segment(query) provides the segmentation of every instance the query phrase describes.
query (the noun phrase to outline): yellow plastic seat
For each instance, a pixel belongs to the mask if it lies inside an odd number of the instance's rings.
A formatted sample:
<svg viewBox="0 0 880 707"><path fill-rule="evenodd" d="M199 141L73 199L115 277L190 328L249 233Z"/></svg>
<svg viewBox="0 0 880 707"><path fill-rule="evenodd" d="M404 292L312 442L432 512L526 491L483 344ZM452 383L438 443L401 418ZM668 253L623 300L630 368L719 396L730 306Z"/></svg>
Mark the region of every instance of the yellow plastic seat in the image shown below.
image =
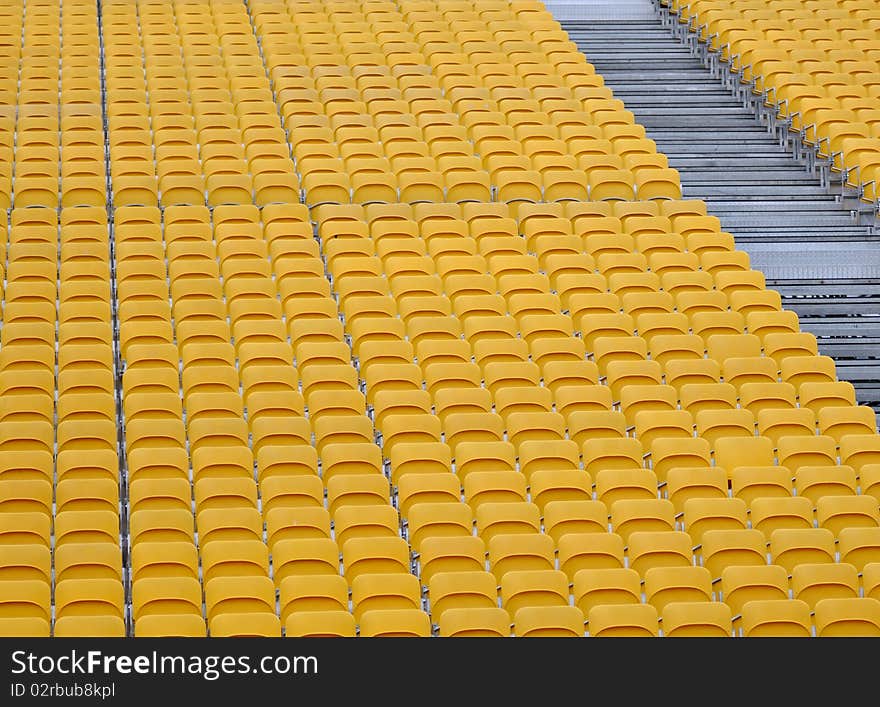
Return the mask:
<svg viewBox="0 0 880 707"><path fill-rule="evenodd" d="M823 528L797 529L780 529L775 530L771 533L769 548L774 563L779 564L790 570L795 566L802 563L816 563L833 562L835 556L834 537L830 530Z"/></svg>
<svg viewBox="0 0 880 707"><path fill-rule="evenodd" d="M798 494L810 500L814 506L824 496L837 496L854 494L856 490L856 475L851 466L829 464L827 459L825 463L805 465L795 470L794 478L794 486Z"/></svg>
<svg viewBox="0 0 880 707"><path fill-rule="evenodd" d="M7 638L48 638L50 635L50 628L49 621L43 618L36 617L5 616L0 618L0 636Z"/></svg>
<svg viewBox="0 0 880 707"><path fill-rule="evenodd" d="M732 565L724 568L721 574L721 591L724 601L731 609L737 618L741 615L744 604L749 601L772 600L784 600L788 598L789 585L788 572L783 568L777 565L762 565L748 566Z"/></svg>
<svg viewBox="0 0 880 707"><path fill-rule="evenodd" d="M595 606L588 612L588 625L589 635L595 637L653 637L659 635L658 614L656 608L649 604L628 604L624 605L603 605Z"/></svg>
<svg viewBox="0 0 880 707"><path fill-rule="evenodd" d="M726 498L728 494L728 481L726 472L718 467L672 467L667 471L665 495L673 504L677 513L683 512L685 502L692 498Z"/></svg>
<svg viewBox="0 0 880 707"><path fill-rule="evenodd" d="M514 634L519 637L580 637L584 635L584 617L579 608L570 606L552 607L522 607L515 612L514 619Z"/></svg>
<svg viewBox="0 0 880 707"><path fill-rule="evenodd" d="M647 601L662 611L669 602L711 601L712 597L711 578L710 572L705 568L692 566L676 567L665 566L649 568L645 574L644 590Z"/></svg>
<svg viewBox="0 0 880 707"><path fill-rule="evenodd" d="M844 530L850 528L872 528L880 526L880 518L874 497L870 495L852 495L836 496L830 495L820 497L816 503L816 515L819 526L830 530L837 535Z"/></svg>
<svg viewBox="0 0 880 707"><path fill-rule="evenodd" d="M462 537L473 535L474 513L466 503L418 503L410 506L408 521L408 539L413 550L418 552L422 542L425 538L440 537L454 537L458 539Z"/></svg>
<svg viewBox="0 0 880 707"><path fill-rule="evenodd" d="M246 613L222 613L209 620L209 629L211 637L281 637L281 624L275 613L254 611Z"/></svg>
<svg viewBox="0 0 880 707"><path fill-rule="evenodd" d="M514 570L508 572L502 577L501 586L501 594L502 606L509 612L515 612L523 607L556 606L569 606L569 597L568 580L565 574L557 570Z"/></svg>
<svg viewBox="0 0 880 707"><path fill-rule="evenodd" d="M455 608L447 609L436 619L439 627L439 635L445 637L509 637L511 630L511 623L510 618L506 611L496 606L487 608Z"/></svg>
<svg viewBox="0 0 880 707"><path fill-rule="evenodd" d="M447 536L436 535L424 539L421 544L419 556L420 574L423 581L429 583L434 574L441 572L461 572L484 571L486 550L484 541L476 536Z"/></svg>
<svg viewBox="0 0 880 707"><path fill-rule="evenodd" d="M48 623L51 619L51 601L50 594L51 590L49 582L38 580L4 580L0 585L0 607L4 618L18 618L39 619Z"/></svg>
<svg viewBox="0 0 880 707"><path fill-rule="evenodd" d="M868 597L860 598L823 598L816 602L815 609L816 635L822 637L833 636L875 636L880 634L880 600Z"/></svg>
<svg viewBox="0 0 880 707"><path fill-rule="evenodd" d="M669 602L662 610L662 628L664 637L732 637L732 621L731 610L726 604L719 602Z"/></svg>
<svg viewBox="0 0 880 707"><path fill-rule="evenodd" d="M373 637L425 637L431 635L431 623L428 614L418 609L372 609L364 612L359 621L360 636Z"/></svg>
<svg viewBox="0 0 880 707"><path fill-rule="evenodd" d="M473 571L447 572L432 573L428 586L428 593L432 615L439 617L451 609L482 609L497 607L497 580L492 574L484 571Z"/></svg>
<svg viewBox="0 0 880 707"><path fill-rule="evenodd" d="M743 635L747 637L810 637L812 633L812 624L809 605L802 601L795 599L767 599L746 601L742 607L742 625Z"/></svg>
<svg viewBox="0 0 880 707"><path fill-rule="evenodd" d="M821 564L815 565L807 563L803 563L796 566L792 571L791 582L794 598L804 601L814 608L817 602L829 598L857 598L859 594L859 583L857 570L854 566L843 563Z"/></svg>
<svg viewBox="0 0 880 707"><path fill-rule="evenodd" d="M623 537L626 542L632 532L671 531L675 529L674 508L671 502L665 499L621 499L616 501L611 505L610 512L611 523L614 531Z"/></svg>
<svg viewBox="0 0 880 707"><path fill-rule="evenodd" d="M744 500L737 498L693 498L685 501L683 508L683 516L684 528L691 536L695 543L699 544L704 533L716 530L741 530L747 528L748 516L748 510Z"/></svg>
<svg viewBox="0 0 880 707"><path fill-rule="evenodd" d="M547 503L544 507L544 526L545 532L558 542L567 534L573 534L607 532L608 528L608 510L603 502L591 500L558 500Z"/></svg>
<svg viewBox="0 0 880 707"><path fill-rule="evenodd" d="M120 579L76 579L68 578L57 584L55 590L56 624L62 618L71 617L113 616L121 620L124 612L123 606L122 585Z"/></svg>
<svg viewBox="0 0 880 707"><path fill-rule="evenodd" d="M125 626L121 618L117 616L65 616L56 619L53 636L58 637L87 637L120 638L126 636Z"/></svg>

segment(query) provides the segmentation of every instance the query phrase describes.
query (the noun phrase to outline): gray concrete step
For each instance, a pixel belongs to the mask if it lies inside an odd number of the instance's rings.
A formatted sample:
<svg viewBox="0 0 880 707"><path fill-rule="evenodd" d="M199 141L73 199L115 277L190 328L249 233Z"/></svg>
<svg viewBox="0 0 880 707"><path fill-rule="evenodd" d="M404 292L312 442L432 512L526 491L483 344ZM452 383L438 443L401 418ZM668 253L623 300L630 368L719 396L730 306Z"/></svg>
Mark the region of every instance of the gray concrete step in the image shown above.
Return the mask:
<svg viewBox="0 0 880 707"><path fill-rule="evenodd" d="M821 351L839 360L839 376L856 384L861 401L880 406L880 293L860 294L866 284L880 279L880 237L857 223L854 213L832 194L746 110L688 49L664 27L649 0L584 0L580 3L548 1L548 6L612 89L680 172L685 198L705 199L709 208L751 256L753 266L764 271L770 285L780 290L786 305L800 314L803 329L817 335Z"/></svg>

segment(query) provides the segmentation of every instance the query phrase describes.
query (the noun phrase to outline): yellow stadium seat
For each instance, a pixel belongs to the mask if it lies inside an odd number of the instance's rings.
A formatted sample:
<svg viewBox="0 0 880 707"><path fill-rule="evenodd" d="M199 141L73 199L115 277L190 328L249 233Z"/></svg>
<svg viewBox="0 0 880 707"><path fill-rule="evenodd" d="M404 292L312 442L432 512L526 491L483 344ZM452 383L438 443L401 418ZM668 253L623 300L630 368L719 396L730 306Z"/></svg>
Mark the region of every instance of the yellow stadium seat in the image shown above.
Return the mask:
<svg viewBox="0 0 880 707"><path fill-rule="evenodd" d="M657 609L649 604L628 604L624 605L603 605L595 606L588 612L588 630L590 636L599 637L646 637L657 636L659 632Z"/></svg>
<svg viewBox="0 0 880 707"><path fill-rule="evenodd" d="M567 606L569 602L568 580L565 574L557 570L513 570L504 574L501 581L501 593L502 607L515 614L521 607Z"/></svg>
<svg viewBox="0 0 880 707"><path fill-rule="evenodd" d="M853 468L845 465L839 466L830 463L814 465L805 465L795 470L794 479L794 486L798 494L807 498L814 506L823 495L836 496L854 494L856 490L856 477Z"/></svg>
<svg viewBox="0 0 880 707"><path fill-rule="evenodd" d="M726 604L718 602L670 602L664 607L662 613L662 628L664 637L732 637L732 621L731 610Z"/></svg>
<svg viewBox="0 0 880 707"><path fill-rule="evenodd" d="M348 605L348 584L345 579L338 575L327 574L323 575L291 576L282 581L280 587L280 607L282 621L286 623L288 618L293 614L305 611L347 611Z"/></svg>
<svg viewBox="0 0 880 707"><path fill-rule="evenodd" d="M211 637L281 637L281 625L278 618L273 612L255 612L235 613L229 612L220 614L209 620L209 629Z"/></svg>
<svg viewBox="0 0 880 707"><path fill-rule="evenodd" d="M825 597L816 602L815 611L816 634L821 637L832 636L876 636L880 631L880 601L872 598L841 598Z"/></svg>
<svg viewBox="0 0 880 707"><path fill-rule="evenodd" d="M763 599L747 601L742 607L742 623L743 635L747 637L810 637L812 633L810 611L809 605L802 601L795 599Z"/></svg>
<svg viewBox="0 0 880 707"><path fill-rule="evenodd" d="M876 433L876 418L873 410L865 406L854 406L852 407L824 407L819 409L817 413L818 426L820 434L831 436L839 443L843 436L849 434L871 434Z"/></svg>
<svg viewBox="0 0 880 707"><path fill-rule="evenodd" d="M372 609L363 613L359 622L360 635L371 637L422 637L431 635L431 625L429 616L419 609L410 609Z"/></svg>
<svg viewBox="0 0 880 707"><path fill-rule="evenodd" d="M872 528L880 525L880 518L874 497L870 495L863 495L853 496L847 495L839 496L831 495L820 497L816 503L816 515L819 526L830 530L837 535L845 529L850 528Z"/></svg>
<svg viewBox="0 0 880 707"><path fill-rule="evenodd" d="M285 623L285 637L307 637L311 638L324 637L356 637L356 623L354 617L346 610L321 610L317 611L300 611L290 614Z"/></svg>
<svg viewBox="0 0 880 707"><path fill-rule="evenodd" d="M685 566L681 567L667 566L660 566L647 569L644 576L644 588L647 602L662 610L669 602L711 601L712 597L711 578L710 572L704 567Z"/></svg>
<svg viewBox="0 0 880 707"><path fill-rule="evenodd" d="M121 620L124 612L124 602L122 585L118 579L66 579L56 585L55 590L56 628L58 620L68 617L114 616Z"/></svg>
<svg viewBox="0 0 880 707"><path fill-rule="evenodd" d="M772 600L783 600L788 598L789 584L788 574L785 569L777 565L760 565L748 566L732 565L724 568L721 574L721 591L725 603L729 606L736 616L741 615L744 604L749 601Z"/></svg>
<svg viewBox="0 0 880 707"><path fill-rule="evenodd" d="M560 535L557 539L559 566L572 579L580 569L605 569L622 568L624 563L624 541L618 534L599 532L571 532Z"/></svg>
<svg viewBox="0 0 880 707"><path fill-rule="evenodd" d="M654 473L648 470L638 469L615 469L603 468L595 472L595 485L596 499L610 506L617 499L657 499L657 479Z"/></svg>
<svg viewBox="0 0 880 707"><path fill-rule="evenodd" d="M462 572L440 572L432 574L428 587L431 612L434 616L441 616L450 609L481 609L497 607L497 581L490 573L483 571L464 571Z"/></svg>
<svg viewBox="0 0 880 707"><path fill-rule="evenodd" d="M125 636L125 626L121 618L117 616L66 616L56 619L53 635L57 637L99 637L120 638Z"/></svg>
<svg viewBox="0 0 880 707"><path fill-rule="evenodd" d="M136 623L144 617L169 615L173 614L185 616L189 615L201 617L202 611L201 588L197 580L190 578L142 578L133 585L133 613Z"/></svg>
<svg viewBox="0 0 880 707"><path fill-rule="evenodd" d="M552 538L543 534L507 535L494 535L488 542L488 558L491 570L500 581L505 572L512 570L528 570L551 569L555 568L554 546Z"/></svg>
<svg viewBox="0 0 880 707"><path fill-rule="evenodd" d="M50 596L51 588L49 582L38 580L11 580L0 583L0 605L3 609L3 618L24 618L44 620L48 623L51 619L51 601Z"/></svg>
<svg viewBox="0 0 880 707"><path fill-rule="evenodd" d="M546 607L523 607L517 610L514 616L514 634L519 637L580 637L584 635L584 616L577 607L565 606L559 607L544 606Z"/></svg>
<svg viewBox="0 0 880 707"><path fill-rule="evenodd" d="M439 635L446 637L509 637L511 628L510 618L506 611L496 606L487 608L458 608L446 609L439 617L437 621L439 628Z"/></svg>
<svg viewBox="0 0 880 707"><path fill-rule="evenodd" d="M612 526L615 532L622 536L626 542L632 532L640 532L671 531L675 529L674 508L667 499L619 499L610 506L610 517Z"/></svg>
<svg viewBox="0 0 880 707"><path fill-rule="evenodd" d="M794 598L804 601L814 608L817 602L829 598L857 598L859 593L859 582L856 568L845 563L821 564L816 565L801 563L792 570L791 582Z"/></svg>
<svg viewBox="0 0 880 707"><path fill-rule="evenodd" d="M796 565L807 562L819 563L826 562L833 562L835 554L834 543L834 537L830 530L823 528L795 529L784 529L780 528L773 531L770 536L769 550L775 564L779 564L790 570Z"/></svg>
<svg viewBox="0 0 880 707"><path fill-rule="evenodd" d="M667 472L665 494L675 507L677 513L683 512L685 502L692 498L726 498L728 494L728 479L725 471L718 467L672 467Z"/></svg>
<svg viewBox="0 0 880 707"><path fill-rule="evenodd" d="M339 574L339 550L335 541L328 537L304 536L292 537L288 539L280 539L272 544L273 566L276 583L280 584L289 576L309 576L315 574Z"/></svg>
<svg viewBox="0 0 880 707"><path fill-rule="evenodd" d="M643 575L652 567L689 566L693 564L692 542L689 536L685 533L677 531L665 532L644 532L638 531L631 534L628 539L628 552L629 566Z"/></svg>
<svg viewBox="0 0 880 707"><path fill-rule="evenodd" d="M608 511L606 505L600 501L586 500L560 500L547 503L544 508L544 527L546 532L558 542L565 534L604 532L608 531Z"/></svg>
<svg viewBox="0 0 880 707"><path fill-rule="evenodd" d="M46 638L50 637L50 626L48 620L38 617L3 616L0 620L0 635L10 638L21 637Z"/></svg>
<svg viewBox="0 0 880 707"><path fill-rule="evenodd" d="M716 530L739 530L747 528L747 507L744 501L738 498L693 498L685 501L683 515L684 528L691 536L695 543L700 543L702 536L706 532Z"/></svg>

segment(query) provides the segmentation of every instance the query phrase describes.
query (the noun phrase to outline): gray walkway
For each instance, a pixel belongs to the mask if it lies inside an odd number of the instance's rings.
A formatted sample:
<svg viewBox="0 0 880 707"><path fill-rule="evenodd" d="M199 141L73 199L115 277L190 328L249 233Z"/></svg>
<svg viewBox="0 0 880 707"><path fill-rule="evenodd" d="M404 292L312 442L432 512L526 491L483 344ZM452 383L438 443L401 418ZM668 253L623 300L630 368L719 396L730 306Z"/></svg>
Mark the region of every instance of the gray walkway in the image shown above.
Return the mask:
<svg viewBox="0 0 880 707"><path fill-rule="evenodd" d="M685 198L703 199L736 239L739 247L749 252L754 268L764 271L769 285L782 293L785 305L799 313L803 328L817 334L821 351L837 359L839 375L857 385L860 401L880 408L880 238L870 227L857 225L854 215L767 132L662 24L649 0L583 0L579 2L550 2L546 3L609 86L635 115L681 175Z"/></svg>

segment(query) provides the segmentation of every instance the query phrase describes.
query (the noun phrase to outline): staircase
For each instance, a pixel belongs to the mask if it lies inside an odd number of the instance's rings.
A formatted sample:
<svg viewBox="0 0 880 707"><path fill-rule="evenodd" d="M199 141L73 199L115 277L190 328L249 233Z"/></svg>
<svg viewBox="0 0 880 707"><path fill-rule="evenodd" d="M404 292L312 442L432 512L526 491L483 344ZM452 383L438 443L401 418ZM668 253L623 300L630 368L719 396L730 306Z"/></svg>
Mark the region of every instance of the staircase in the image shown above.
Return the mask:
<svg viewBox="0 0 880 707"><path fill-rule="evenodd" d="M680 174L685 198L706 200L709 209L734 236L739 247L750 254L753 267L764 272L768 286L781 292L784 306L797 312L803 328L818 336L820 352L836 358L840 377L855 384L860 402L880 408L880 237L871 226L859 225L853 212L844 208L839 197L832 194L747 110L662 23L650 0L582 0L578 2L550 2L546 4L616 95L622 100Z"/></svg>

